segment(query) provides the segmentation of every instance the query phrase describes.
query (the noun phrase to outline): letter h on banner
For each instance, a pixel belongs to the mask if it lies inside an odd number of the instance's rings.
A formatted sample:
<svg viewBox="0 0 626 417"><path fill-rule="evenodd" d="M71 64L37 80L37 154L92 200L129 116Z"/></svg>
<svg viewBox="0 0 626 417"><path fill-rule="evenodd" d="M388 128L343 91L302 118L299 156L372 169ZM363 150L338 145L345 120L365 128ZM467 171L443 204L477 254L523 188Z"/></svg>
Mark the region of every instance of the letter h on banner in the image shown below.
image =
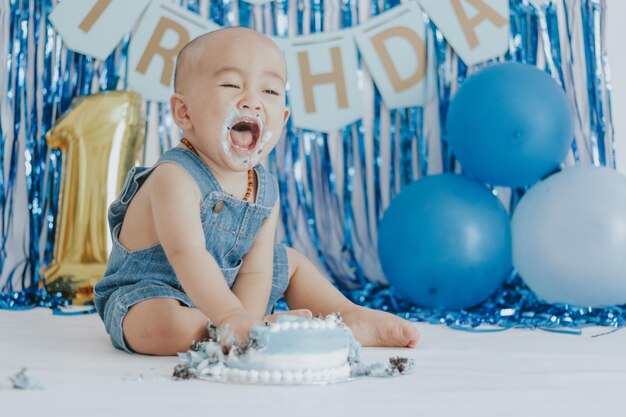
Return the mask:
<svg viewBox="0 0 626 417"><path fill-rule="evenodd" d="M353 41L350 31L338 31L331 34L310 35L291 41L285 52L289 74L289 96L292 109L292 119L295 127L328 132L335 131L357 120L362 117L362 106L358 82L358 68L356 47Z"/></svg>

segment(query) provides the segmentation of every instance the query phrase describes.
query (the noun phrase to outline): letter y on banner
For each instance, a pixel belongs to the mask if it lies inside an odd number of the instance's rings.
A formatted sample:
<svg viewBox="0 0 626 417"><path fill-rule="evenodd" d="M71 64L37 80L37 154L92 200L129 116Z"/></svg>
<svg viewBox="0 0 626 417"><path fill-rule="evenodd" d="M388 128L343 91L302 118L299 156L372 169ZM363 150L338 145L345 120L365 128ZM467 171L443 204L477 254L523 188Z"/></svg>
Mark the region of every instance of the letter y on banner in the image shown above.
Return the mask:
<svg viewBox="0 0 626 417"><path fill-rule="evenodd" d="M61 35L68 49L103 60L107 58L121 40L125 33L131 29L137 19L151 0L63 0L57 4L49 17L55 28Z"/></svg>
<svg viewBox="0 0 626 417"><path fill-rule="evenodd" d="M327 34L319 34L301 37L290 41L285 53L289 74L289 93L293 122L296 127L326 132L335 131L357 120L362 117L362 106L358 82L358 68L356 47L349 31L340 31Z"/></svg>
<svg viewBox="0 0 626 417"><path fill-rule="evenodd" d="M450 44L466 65L473 65L500 56L507 51L510 28L509 21L509 0L418 0L423 9L427 12Z"/></svg>
<svg viewBox="0 0 626 417"><path fill-rule="evenodd" d="M221 28L196 14L168 2L154 0L146 10L137 29L133 32L129 48L129 72L128 77L129 85L148 100L168 102L173 91L173 83L176 58L179 51L191 40L205 33Z"/></svg>

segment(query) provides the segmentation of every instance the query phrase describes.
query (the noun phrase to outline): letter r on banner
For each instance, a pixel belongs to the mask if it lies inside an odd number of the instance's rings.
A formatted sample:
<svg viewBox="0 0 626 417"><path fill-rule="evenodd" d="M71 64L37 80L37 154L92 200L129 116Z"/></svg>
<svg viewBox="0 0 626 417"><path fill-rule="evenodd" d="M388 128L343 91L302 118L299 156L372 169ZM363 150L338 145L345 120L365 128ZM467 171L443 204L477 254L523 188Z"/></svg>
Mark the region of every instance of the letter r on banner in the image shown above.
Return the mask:
<svg viewBox="0 0 626 417"><path fill-rule="evenodd" d="M285 54L289 74L289 88L288 92L292 110L292 121L296 127L327 132L335 131L359 119L362 115L362 107L357 77L353 75L358 73L356 46L347 32L335 32L330 34L318 34L298 38L287 43Z"/></svg>
<svg viewBox="0 0 626 417"><path fill-rule="evenodd" d="M202 18L201 16L166 2L154 0L147 9L132 37L129 49L129 72L128 77L129 85L148 100L167 102L173 92L173 82L176 57L179 51L191 40L205 33L218 29L220 27Z"/></svg>
<svg viewBox="0 0 626 417"><path fill-rule="evenodd" d="M159 83L167 87L171 84L173 77L176 55L189 41L190 34L184 26L162 15L135 70L140 73L145 74L150 63L156 55L160 55L164 62ZM162 42L167 30L173 30L177 35L177 43L172 47L167 48L162 45Z"/></svg>

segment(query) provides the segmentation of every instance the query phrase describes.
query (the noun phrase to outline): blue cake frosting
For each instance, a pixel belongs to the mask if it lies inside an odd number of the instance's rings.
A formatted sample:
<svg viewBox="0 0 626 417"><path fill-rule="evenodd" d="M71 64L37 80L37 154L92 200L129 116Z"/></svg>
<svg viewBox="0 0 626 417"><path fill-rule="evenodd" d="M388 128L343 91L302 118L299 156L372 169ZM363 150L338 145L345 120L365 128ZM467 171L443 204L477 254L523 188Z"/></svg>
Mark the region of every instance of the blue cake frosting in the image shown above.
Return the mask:
<svg viewBox="0 0 626 417"><path fill-rule="evenodd" d="M259 344L258 349L270 354L291 353L320 353L350 348L351 343L356 343L349 328L338 321L337 322L315 318L311 319L292 315L279 315L275 323L268 326L253 326L249 337L257 339Z"/></svg>

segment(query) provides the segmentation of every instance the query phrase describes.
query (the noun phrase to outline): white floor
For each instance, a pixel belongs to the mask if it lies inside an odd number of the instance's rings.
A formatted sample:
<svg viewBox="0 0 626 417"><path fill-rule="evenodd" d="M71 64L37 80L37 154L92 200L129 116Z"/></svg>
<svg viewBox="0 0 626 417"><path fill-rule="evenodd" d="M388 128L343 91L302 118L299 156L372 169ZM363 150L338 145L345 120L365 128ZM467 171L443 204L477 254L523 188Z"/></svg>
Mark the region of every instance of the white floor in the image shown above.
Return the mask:
<svg viewBox="0 0 626 417"><path fill-rule="evenodd" d="M171 378L173 367L180 362L176 357L152 357L126 354L111 347L97 315L69 316L53 316L47 308L20 312L0 310L0 413L3 417L22 416L284 416L476 416L609 416L626 415L626 330L595 338L591 336L608 330L603 328L585 329L582 335L566 335L541 331L519 330L478 334L451 330L442 326L418 324L423 339L417 349L364 349L362 356L366 363L384 360L390 356L401 355L414 358L418 366L414 374L390 379L365 379L329 386L291 387L230 385L201 381L176 381ZM13 390L9 378L23 367L42 384L41 390Z"/></svg>

